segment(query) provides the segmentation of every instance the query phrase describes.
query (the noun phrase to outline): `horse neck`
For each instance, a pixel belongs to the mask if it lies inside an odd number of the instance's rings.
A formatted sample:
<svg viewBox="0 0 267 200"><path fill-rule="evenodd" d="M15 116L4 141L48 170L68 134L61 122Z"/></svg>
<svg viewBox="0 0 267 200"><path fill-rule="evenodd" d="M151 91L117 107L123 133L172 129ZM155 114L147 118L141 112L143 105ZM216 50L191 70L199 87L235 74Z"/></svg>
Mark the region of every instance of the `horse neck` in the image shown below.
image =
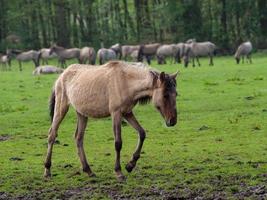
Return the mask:
<svg viewBox="0 0 267 200"><path fill-rule="evenodd" d="M137 79L129 79L129 85L131 85L131 89L133 93L134 99L135 100L137 100L144 97L152 97L154 87L153 86L153 79L149 71L148 74L146 74L141 77Z"/></svg>

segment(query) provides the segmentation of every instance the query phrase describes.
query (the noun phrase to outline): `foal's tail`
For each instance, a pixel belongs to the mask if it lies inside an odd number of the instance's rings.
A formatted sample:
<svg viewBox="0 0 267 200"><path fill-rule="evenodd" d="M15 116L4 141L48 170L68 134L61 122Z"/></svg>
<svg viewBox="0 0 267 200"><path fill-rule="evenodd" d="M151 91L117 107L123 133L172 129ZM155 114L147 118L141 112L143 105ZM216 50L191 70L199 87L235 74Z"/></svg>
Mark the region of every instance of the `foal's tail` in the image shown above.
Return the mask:
<svg viewBox="0 0 267 200"><path fill-rule="evenodd" d="M55 102L55 91L54 88L50 97L49 105L50 115L50 119L52 123L53 121L54 114Z"/></svg>

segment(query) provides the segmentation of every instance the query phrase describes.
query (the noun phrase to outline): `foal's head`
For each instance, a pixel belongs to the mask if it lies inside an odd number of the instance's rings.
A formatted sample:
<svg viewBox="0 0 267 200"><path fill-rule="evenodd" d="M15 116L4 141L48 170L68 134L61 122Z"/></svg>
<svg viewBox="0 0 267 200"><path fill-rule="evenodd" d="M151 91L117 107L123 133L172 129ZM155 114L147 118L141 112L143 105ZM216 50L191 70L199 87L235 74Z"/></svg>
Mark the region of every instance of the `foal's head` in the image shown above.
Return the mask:
<svg viewBox="0 0 267 200"><path fill-rule="evenodd" d="M163 72L159 73L161 74L155 73L153 71L154 80L154 84L155 88L154 88L152 97L152 101L155 106L165 120L167 126L174 126L177 122L176 98L177 97L176 86L176 81L175 79L178 73L170 75Z"/></svg>

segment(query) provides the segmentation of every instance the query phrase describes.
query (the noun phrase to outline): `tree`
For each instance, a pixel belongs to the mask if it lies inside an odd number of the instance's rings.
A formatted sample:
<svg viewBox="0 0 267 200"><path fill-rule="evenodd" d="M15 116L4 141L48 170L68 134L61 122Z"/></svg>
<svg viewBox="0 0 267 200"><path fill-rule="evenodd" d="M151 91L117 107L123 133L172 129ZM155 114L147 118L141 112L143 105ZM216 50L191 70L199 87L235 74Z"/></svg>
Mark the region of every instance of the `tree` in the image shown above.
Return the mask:
<svg viewBox="0 0 267 200"><path fill-rule="evenodd" d="M68 4L65 0L54 0L54 4L56 12L55 13L55 21L57 36L57 41L58 45L65 47L69 47L70 45L70 34L67 19Z"/></svg>

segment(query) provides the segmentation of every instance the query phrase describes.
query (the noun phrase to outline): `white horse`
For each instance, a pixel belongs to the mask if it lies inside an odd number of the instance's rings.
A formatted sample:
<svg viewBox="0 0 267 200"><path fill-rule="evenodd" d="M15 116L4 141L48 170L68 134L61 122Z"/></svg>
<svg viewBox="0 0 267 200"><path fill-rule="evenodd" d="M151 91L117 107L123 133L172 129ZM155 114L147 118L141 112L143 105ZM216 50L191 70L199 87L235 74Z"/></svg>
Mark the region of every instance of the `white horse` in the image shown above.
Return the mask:
<svg viewBox="0 0 267 200"><path fill-rule="evenodd" d="M251 55L252 49L253 48L251 42L249 41L246 42L242 43L238 48L234 56L236 60L237 64L239 64L240 60L240 56L242 59L242 63L244 63L244 57L246 56L248 62L252 63Z"/></svg>

